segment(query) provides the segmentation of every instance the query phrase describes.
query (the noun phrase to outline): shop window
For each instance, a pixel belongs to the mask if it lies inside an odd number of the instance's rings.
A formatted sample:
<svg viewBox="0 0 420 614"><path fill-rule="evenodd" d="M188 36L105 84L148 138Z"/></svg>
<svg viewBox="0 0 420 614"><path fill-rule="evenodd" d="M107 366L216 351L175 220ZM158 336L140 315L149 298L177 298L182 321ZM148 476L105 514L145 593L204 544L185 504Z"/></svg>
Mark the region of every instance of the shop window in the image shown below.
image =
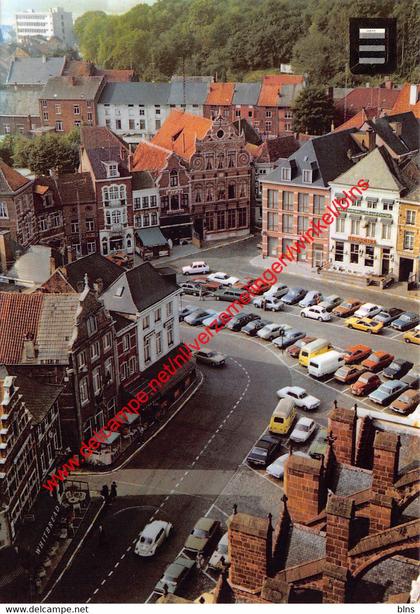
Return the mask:
<svg viewBox="0 0 420 614"><path fill-rule="evenodd" d="M353 242L350 246L350 263L354 264L358 264L359 260L359 245L357 244L353 244Z"/></svg>
<svg viewBox="0 0 420 614"><path fill-rule="evenodd" d="M336 241L335 244L335 261L339 262L343 262L344 256L344 242L340 241Z"/></svg>

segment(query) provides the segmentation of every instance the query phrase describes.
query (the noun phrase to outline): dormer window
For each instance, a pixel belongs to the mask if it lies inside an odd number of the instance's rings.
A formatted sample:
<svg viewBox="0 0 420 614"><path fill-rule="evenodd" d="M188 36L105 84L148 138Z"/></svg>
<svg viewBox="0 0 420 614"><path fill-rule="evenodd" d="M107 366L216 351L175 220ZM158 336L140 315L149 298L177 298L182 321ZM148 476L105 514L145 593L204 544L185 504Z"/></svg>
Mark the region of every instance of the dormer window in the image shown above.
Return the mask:
<svg viewBox="0 0 420 614"><path fill-rule="evenodd" d="M283 167L281 170L281 179L287 181L291 181L291 168L287 167Z"/></svg>
<svg viewBox="0 0 420 614"><path fill-rule="evenodd" d="M303 170L303 182L306 183L312 183L312 170Z"/></svg>
<svg viewBox="0 0 420 614"><path fill-rule="evenodd" d="M104 163L106 168L107 177L110 178L119 177L120 175L118 167L118 163L114 161L110 161L112 162L106 162Z"/></svg>

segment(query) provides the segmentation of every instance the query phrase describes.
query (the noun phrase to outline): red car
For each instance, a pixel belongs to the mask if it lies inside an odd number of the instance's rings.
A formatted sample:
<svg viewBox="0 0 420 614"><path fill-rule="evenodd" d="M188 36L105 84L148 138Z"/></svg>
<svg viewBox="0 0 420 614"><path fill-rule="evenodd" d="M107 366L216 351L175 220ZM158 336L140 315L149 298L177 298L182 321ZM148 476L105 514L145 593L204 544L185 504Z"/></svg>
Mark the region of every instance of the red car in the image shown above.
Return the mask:
<svg viewBox="0 0 420 614"><path fill-rule="evenodd" d="M348 365L358 363L362 360L368 358L372 351L372 349L365 345L359 344L352 346L348 347L344 356L344 362Z"/></svg>
<svg viewBox="0 0 420 614"><path fill-rule="evenodd" d="M358 380L351 386L351 391L353 395L358 396L363 396L368 394L377 389L382 383L379 377L375 374L370 372L366 372L360 376Z"/></svg>
<svg viewBox="0 0 420 614"><path fill-rule="evenodd" d="M289 355L293 358L298 358L300 353L301 348L306 344L310 343L316 339L315 337L314 337L307 336L299 340L293 345L288 348L286 350Z"/></svg>
<svg viewBox="0 0 420 614"><path fill-rule="evenodd" d="M254 295L261 295L265 292L269 290L271 288L271 284L268 283L261 279L259 279L257 285L253 288L252 293ZM252 278L247 278L245 283L242 286L244 290L249 290L257 280Z"/></svg>
<svg viewBox="0 0 420 614"><path fill-rule="evenodd" d="M371 353L369 357L362 362L361 364L366 367L368 371L372 372L376 372L388 366L394 360L394 356L385 352L377 351L372 353Z"/></svg>

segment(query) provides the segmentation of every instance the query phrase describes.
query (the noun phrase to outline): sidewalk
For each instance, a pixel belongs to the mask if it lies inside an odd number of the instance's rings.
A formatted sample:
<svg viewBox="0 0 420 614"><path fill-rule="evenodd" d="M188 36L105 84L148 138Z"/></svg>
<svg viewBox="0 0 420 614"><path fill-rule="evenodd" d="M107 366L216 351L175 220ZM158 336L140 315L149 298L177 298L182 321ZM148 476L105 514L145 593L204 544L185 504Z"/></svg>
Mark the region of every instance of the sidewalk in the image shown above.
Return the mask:
<svg viewBox="0 0 420 614"><path fill-rule="evenodd" d="M363 278L354 278L350 275L342 274L346 281L339 281L335 279L328 279L328 272L322 272L318 276L316 269L305 263L292 262L288 264L287 268L285 269L284 274L290 274L303 279L318 278L320 282L330 284L333 286L339 285L345 287L354 289L356 291L361 289L381 293L385 293L389 296L393 296L397 298L403 298L413 300L420 301L420 290L407 291L405 282L396 282L388 289L383 290L378 286L368 286L363 284ZM252 266L264 270L270 267L278 259L271 257L256 256L249 261Z"/></svg>

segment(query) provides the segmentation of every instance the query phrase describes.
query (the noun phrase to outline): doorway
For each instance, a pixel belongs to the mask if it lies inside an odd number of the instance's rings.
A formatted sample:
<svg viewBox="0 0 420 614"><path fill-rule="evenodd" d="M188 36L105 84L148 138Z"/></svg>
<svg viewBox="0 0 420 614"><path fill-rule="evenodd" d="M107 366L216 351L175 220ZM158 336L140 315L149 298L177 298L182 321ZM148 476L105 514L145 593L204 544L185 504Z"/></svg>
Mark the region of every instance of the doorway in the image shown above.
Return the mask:
<svg viewBox="0 0 420 614"><path fill-rule="evenodd" d="M399 275L399 281L408 281L411 273L412 273L413 269L414 263L413 259L407 258L400 258Z"/></svg>
<svg viewBox="0 0 420 614"><path fill-rule="evenodd" d="M390 270L390 248L384 248L382 251L382 257L381 274L384 275L388 275Z"/></svg>

